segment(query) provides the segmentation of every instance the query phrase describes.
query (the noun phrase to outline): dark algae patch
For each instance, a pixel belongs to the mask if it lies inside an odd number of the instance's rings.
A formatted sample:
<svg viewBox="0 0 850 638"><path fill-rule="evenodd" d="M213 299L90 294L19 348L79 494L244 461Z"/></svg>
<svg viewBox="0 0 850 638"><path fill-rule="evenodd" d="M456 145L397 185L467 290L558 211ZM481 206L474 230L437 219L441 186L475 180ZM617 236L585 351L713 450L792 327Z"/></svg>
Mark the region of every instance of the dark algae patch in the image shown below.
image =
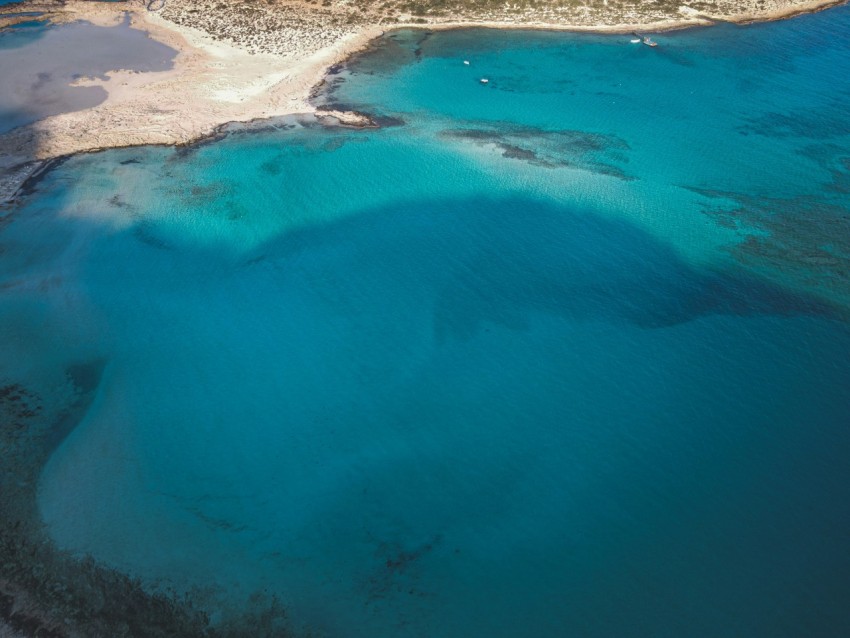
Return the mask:
<svg viewBox="0 0 850 638"><path fill-rule="evenodd" d="M558 130L550 131L534 127L507 123L495 125L480 123L470 123L467 127L447 129L440 133L443 137L497 146L505 158L525 161L540 167L551 168L577 168L626 180L636 179L627 174L618 164L627 162L628 143L617 136L573 130Z"/></svg>
<svg viewBox="0 0 850 638"><path fill-rule="evenodd" d="M67 378L74 390L74 397L64 409L48 411L35 392L15 382L0 387L0 435L5 453L0 486L0 558L0 618L17 631L29 636L69 637L78 636L201 636L207 623L204 615L191 609L190 605L164 595L146 593L138 581L98 565L90 559L78 559L56 549L46 536L35 509L35 492L40 470L55 447L85 412L94 396L102 368L98 362L69 368Z"/></svg>
<svg viewBox="0 0 850 638"><path fill-rule="evenodd" d="M68 404L60 408L49 408L36 391L20 383L6 382L0 386L0 445L5 452L0 471L0 635L6 629L32 638L149 637L153 638L196 637L286 636L291 635L284 625L286 614L279 600L257 594L242 617L230 617L213 627L207 613L197 608L191 596L170 591L149 591L139 580L101 565L87 557L78 557L56 548L46 535L35 506L36 488L41 469L53 451L82 418L95 396L103 368L103 362L95 361L69 367L65 376L71 391Z"/></svg>
<svg viewBox="0 0 850 638"><path fill-rule="evenodd" d="M743 241L729 247L729 251L740 261L757 269L774 271L814 291L837 294L846 298L850 295L850 209L840 200L831 198L793 197L789 198L752 196L743 193L701 188L688 188L708 199L703 208L704 212L726 227L735 229L744 235ZM847 174L836 168L834 182L825 188L841 194Z"/></svg>

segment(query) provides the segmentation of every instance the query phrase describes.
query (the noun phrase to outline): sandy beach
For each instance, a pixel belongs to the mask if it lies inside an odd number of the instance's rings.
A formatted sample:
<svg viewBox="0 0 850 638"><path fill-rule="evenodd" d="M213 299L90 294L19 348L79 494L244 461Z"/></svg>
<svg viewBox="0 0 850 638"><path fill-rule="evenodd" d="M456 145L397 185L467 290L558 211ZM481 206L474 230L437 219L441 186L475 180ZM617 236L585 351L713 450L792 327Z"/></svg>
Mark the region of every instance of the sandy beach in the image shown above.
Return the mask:
<svg viewBox="0 0 850 638"><path fill-rule="evenodd" d="M214 41L207 35L190 27L177 27L155 14L136 7L130 9L132 27L145 31L154 39L176 50L178 54L173 69L161 72L137 73L118 70L108 73L108 80L92 79L78 81L77 86L101 86L108 92L108 99L93 108L56 115L16 129L0 137L0 169L6 169L28 162L97 149L142 144L175 144L186 143L209 134L218 126L226 122L251 120L312 110L307 101L311 87L321 79L325 69L381 33L380 29L365 30L342 38L332 46L315 50L306 45L304 58L261 53L252 54L231 45ZM74 19L83 19L104 26L118 24L123 14L104 5L69 4Z"/></svg>
<svg viewBox="0 0 850 638"><path fill-rule="evenodd" d="M737 3L731 7L719 3L717 12L705 13L682 6L662 20L657 11L614 13L604 17L593 13L562 15L527 12L509 19L489 14L466 16L443 15L412 20L410 15L396 16L396 22L388 23L383 16L360 15L357 20L322 14L310 4L274 4L272 27L246 26L226 15L222 18L189 5L167 6L160 12L149 11L142 3L95 3L72 0L62 5L27 2L3 7L7 12L42 11L54 24L82 20L101 26L117 25L129 17L130 25L178 52L170 70L140 73L115 69L104 79L79 79L75 86L100 87L108 94L105 101L91 108L51 116L0 135L0 198L9 199L44 160L101 149L146 144L186 144L209 135L226 122L243 122L291 114L316 112L309 100L310 90L322 80L328 68L352 55L389 29L410 28L447 29L473 27L611 32L656 31L708 24L717 20L744 22L784 18L841 3L830 0ZM362 120L353 114L348 123L360 125ZM347 113L334 113L335 118L346 120Z"/></svg>

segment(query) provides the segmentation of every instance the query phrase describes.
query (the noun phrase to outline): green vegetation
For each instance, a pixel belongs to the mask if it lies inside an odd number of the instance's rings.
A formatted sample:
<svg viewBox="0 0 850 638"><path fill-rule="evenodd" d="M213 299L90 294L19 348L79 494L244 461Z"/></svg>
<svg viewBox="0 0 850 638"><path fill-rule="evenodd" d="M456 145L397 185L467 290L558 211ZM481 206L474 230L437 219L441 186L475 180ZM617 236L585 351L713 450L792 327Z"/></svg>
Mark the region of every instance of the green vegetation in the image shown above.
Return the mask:
<svg viewBox="0 0 850 638"><path fill-rule="evenodd" d="M632 25L636 26L694 19L702 15L721 19L791 9L805 0L427 0L240 0L236 2L217 0L183 0L168 3L161 15L174 22L200 28L218 39L230 42L253 52L270 52L296 55L305 53L305 40L309 49L321 48L365 26L392 26L396 24L438 24L442 22L507 22L517 24L537 24L596 27Z"/></svg>

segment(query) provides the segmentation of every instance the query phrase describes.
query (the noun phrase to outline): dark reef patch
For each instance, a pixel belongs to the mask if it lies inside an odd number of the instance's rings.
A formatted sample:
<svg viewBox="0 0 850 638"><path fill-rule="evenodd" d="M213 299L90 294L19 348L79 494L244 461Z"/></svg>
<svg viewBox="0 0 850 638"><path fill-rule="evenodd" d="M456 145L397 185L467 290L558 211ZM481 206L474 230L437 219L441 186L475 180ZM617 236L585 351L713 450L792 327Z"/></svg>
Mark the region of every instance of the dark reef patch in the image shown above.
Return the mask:
<svg viewBox="0 0 850 638"><path fill-rule="evenodd" d="M150 224L141 223L137 223L132 231L135 238L139 241L158 250L172 250L174 247L169 243L156 235Z"/></svg>
<svg viewBox="0 0 850 638"><path fill-rule="evenodd" d="M123 198L121 194L114 194L108 201L111 206L117 208L131 208L131 205Z"/></svg>
<svg viewBox="0 0 850 638"><path fill-rule="evenodd" d="M384 128L405 126L407 122L401 117L394 115L369 115L370 118L373 123L380 128Z"/></svg>
<svg viewBox="0 0 850 638"><path fill-rule="evenodd" d="M281 174L283 170L282 156L262 162L259 167L261 171L267 175L273 176L277 176Z"/></svg>
<svg viewBox="0 0 850 638"><path fill-rule="evenodd" d="M628 143L617 136L573 130L556 130L550 131L538 128L507 123L495 125L484 123L468 123L467 127L443 130L439 135L452 139L466 140L480 144L492 144L501 150L504 157L528 162L537 166L549 168L577 168L626 180L635 179L616 164L629 161L624 152L630 149Z"/></svg>
<svg viewBox="0 0 850 638"><path fill-rule="evenodd" d="M788 198L753 196L742 193L694 187L685 187L710 200L703 205L703 211L725 226L737 229L746 236L743 241L730 247L730 252L740 261L752 267L779 272L811 290L834 293L846 299L850 298L850 206L845 198L799 197ZM850 178L844 171L837 171L830 190L843 194L844 181Z"/></svg>
<svg viewBox="0 0 850 638"><path fill-rule="evenodd" d="M380 545L380 551L386 552L388 556L384 562L386 570L390 572L401 572L411 567L413 563L433 550L441 541L441 537L438 535L431 540L419 546L412 549L405 549L397 547L390 547L386 544Z"/></svg>
<svg viewBox="0 0 850 638"><path fill-rule="evenodd" d="M394 31L389 35L377 39L359 53L351 57L344 63L346 70L355 73L373 75L387 75L418 61L423 57L423 47L426 41L432 36L433 32L426 30L403 29Z"/></svg>
<svg viewBox="0 0 850 638"><path fill-rule="evenodd" d="M232 181L224 180L219 180L202 184L198 183L190 184L183 184L178 181L175 186L168 189L169 196L173 197L183 202L188 210L194 206L205 205L211 205L223 199L232 197L235 191L235 187Z"/></svg>
<svg viewBox="0 0 850 638"><path fill-rule="evenodd" d="M257 593L240 612L231 613L213 627L206 612L198 608L196 601L204 601L210 594L206 592L179 594L173 591L151 591L138 580L97 563L90 558L81 558L56 548L47 536L35 506L36 489L41 469L52 452L81 420L95 396L104 367L104 361L91 361L69 367L64 376L73 390L72 397L63 407L47 408L38 393L20 383L7 382L0 386L0 447L5 451L0 470L0 633L6 629L34 638L90 638L96 636L115 638L200 638L283 637L291 635L283 606L276 598Z"/></svg>
<svg viewBox="0 0 850 638"><path fill-rule="evenodd" d="M70 156L63 156L49 160L44 161L38 169L25 180L19 189L17 195L25 197L30 195L35 191L39 184L53 169L57 168L70 158Z"/></svg>
<svg viewBox="0 0 850 638"><path fill-rule="evenodd" d="M815 107L800 108L786 112L768 112L747 119L745 124L737 128L739 133L754 134L770 137L781 138L796 137L821 140L832 139L850 135L850 121L846 116L846 106L850 100L850 91L836 91L836 94Z"/></svg>
<svg viewBox="0 0 850 638"><path fill-rule="evenodd" d="M377 541L375 554L378 565L367 579L368 597L369 604L378 603L395 595L401 594L413 598L423 599L433 595L422 588L420 569L421 559L437 550L442 545L442 536L438 534L414 547L404 547L395 542Z"/></svg>
<svg viewBox="0 0 850 638"><path fill-rule="evenodd" d="M829 142L808 145L799 151L800 155L814 162L823 170L829 173L831 180L822 186L829 193L844 195L850 195L850 149L846 146Z"/></svg>

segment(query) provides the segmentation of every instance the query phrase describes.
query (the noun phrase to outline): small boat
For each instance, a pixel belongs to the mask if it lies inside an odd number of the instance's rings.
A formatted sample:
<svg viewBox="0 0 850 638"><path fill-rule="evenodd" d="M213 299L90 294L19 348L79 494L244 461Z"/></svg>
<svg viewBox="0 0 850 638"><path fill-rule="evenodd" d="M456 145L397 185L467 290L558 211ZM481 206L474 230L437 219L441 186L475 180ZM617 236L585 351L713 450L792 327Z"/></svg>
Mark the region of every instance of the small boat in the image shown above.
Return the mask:
<svg viewBox="0 0 850 638"><path fill-rule="evenodd" d="M490 81L486 78L481 78L479 83L486 84Z"/></svg>
<svg viewBox="0 0 850 638"><path fill-rule="evenodd" d="M641 39L639 38L634 38L636 39L631 39L630 42L634 44L636 43L640 43L641 41Z"/></svg>
<svg viewBox="0 0 850 638"><path fill-rule="evenodd" d="M658 47L657 43L652 40L649 36L643 35L635 31L633 35L638 39L630 40L634 43L641 42L646 45L652 47Z"/></svg>
<svg viewBox="0 0 850 638"><path fill-rule="evenodd" d="M468 60L464 60L463 63L463 64L468 66L469 64L470 66L470 62Z"/></svg>

